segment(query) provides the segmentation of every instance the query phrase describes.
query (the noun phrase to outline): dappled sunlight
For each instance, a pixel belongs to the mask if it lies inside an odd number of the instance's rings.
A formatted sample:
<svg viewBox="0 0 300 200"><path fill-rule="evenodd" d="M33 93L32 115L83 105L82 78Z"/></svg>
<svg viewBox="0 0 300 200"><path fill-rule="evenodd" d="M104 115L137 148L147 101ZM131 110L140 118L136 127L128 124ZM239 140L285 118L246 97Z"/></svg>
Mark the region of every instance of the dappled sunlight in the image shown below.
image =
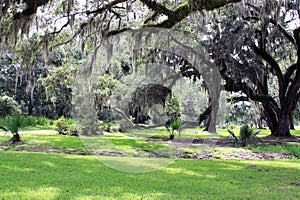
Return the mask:
<svg viewBox="0 0 300 200"><path fill-rule="evenodd" d="M294 159L296 160L282 160L284 161L277 160L263 161L265 162L259 161L241 161L239 162L244 163L255 164L259 166L275 168L282 168L293 169L298 170L298 177L300 177L300 160L296 159L298 160Z"/></svg>
<svg viewBox="0 0 300 200"><path fill-rule="evenodd" d="M17 190L15 191L5 191L1 193L1 198L4 199L50 199L57 199L59 198L59 194L61 190L60 188L52 187L40 187L36 188L24 187L20 187L22 188L17 188Z"/></svg>
<svg viewBox="0 0 300 200"><path fill-rule="evenodd" d="M119 171L133 173L142 173L149 172L162 169L163 168L171 164L174 160L175 159L169 158L151 158L131 157L117 157L101 156L97 156L96 158L108 167L112 168Z"/></svg>
<svg viewBox="0 0 300 200"><path fill-rule="evenodd" d="M182 174L190 176L202 177L205 178L216 178L216 175L207 174L203 173L198 173L194 171L183 168L168 167L163 169L161 169L165 172L169 174Z"/></svg>

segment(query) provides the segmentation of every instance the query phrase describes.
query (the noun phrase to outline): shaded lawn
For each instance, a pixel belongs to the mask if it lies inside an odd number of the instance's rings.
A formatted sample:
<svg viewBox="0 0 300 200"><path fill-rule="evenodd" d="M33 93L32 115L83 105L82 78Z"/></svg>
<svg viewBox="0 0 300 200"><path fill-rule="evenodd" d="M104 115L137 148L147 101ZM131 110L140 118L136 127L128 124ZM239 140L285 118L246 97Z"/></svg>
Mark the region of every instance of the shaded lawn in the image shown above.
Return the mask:
<svg viewBox="0 0 300 200"><path fill-rule="evenodd" d="M137 174L120 172L107 167L97 160L92 156L87 156L52 154L14 152L0 152L0 178L1 182L0 193L0 199L120 199L300 199L300 160L280 161L230 161L188 160L181 159L174 162L170 165L160 170L148 173ZM256 166L248 166L248 164L256 164Z"/></svg>

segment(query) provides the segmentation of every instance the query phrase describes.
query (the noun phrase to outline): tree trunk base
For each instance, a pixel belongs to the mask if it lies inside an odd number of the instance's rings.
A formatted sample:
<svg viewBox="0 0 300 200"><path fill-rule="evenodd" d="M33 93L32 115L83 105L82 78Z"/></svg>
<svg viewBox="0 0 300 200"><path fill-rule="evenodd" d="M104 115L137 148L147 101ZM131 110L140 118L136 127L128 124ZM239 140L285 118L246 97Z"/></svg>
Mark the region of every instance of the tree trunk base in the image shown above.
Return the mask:
<svg viewBox="0 0 300 200"><path fill-rule="evenodd" d="M277 130L275 132L271 134L271 136L278 137L285 137L285 138L289 137L293 137L290 132L291 131L287 131Z"/></svg>
<svg viewBox="0 0 300 200"><path fill-rule="evenodd" d="M11 138L9 142L11 143L15 143L20 142L22 141L19 134L14 134L12 138Z"/></svg>

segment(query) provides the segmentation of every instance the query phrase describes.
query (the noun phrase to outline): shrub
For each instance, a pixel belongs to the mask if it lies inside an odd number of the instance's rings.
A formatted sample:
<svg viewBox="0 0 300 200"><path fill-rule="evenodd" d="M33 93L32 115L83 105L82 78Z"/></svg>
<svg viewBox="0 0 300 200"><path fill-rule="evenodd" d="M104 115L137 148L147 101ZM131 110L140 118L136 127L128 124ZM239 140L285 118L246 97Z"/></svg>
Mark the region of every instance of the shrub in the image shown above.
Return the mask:
<svg viewBox="0 0 300 200"><path fill-rule="evenodd" d="M101 121L100 126L100 127L102 131L111 132L112 128L115 124L116 123L110 122L105 122Z"/></svg>
<svg viewBox="0 0 300 200"><path fill-rule="evenodd" d="M68 135L69 124L68 124L66 119L63 116L61 117L57 120L54 121L55 130L60 134L66 135L67 133Z"/></svg>
<svg viewBox="0 0 300 200"><path fill-rule="evenodd" d="M37 125L44 126L51 125L51 122L53 126L53 121L45 117L31 116L26 117L28 118L28 121L29 125L35 126Z"/></svg>
<svg viewBox="0 0 300 200"><path fill-rule="evenodd" d="M17 112L20 113L21 113L21 111L18 107L18 103L12 98L8 96L0 96L0 117L4 117L10 115L12 115Z"/></svg>

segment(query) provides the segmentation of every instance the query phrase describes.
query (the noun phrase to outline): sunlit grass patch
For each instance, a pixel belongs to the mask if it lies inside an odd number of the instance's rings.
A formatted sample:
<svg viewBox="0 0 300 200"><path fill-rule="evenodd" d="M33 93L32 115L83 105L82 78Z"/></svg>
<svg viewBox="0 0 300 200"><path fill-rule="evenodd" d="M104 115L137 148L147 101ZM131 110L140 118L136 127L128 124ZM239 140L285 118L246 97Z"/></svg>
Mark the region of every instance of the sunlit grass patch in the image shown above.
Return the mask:
<svg viewBox="0 0 300 200"><path fill-rule="evenodd" d="M93 156L86 156L55 154L12 152L0 152L0 177L1 181L0 194L0 198L5 200L20 199L121 199L221 199L264 199L300 199L299 188L296 184L300 182L300 160L282 161L268 161L198 160L191 160L179 159L157 170L145 173L126 173L107 166L98 160ZM138 164L142 165L145 160L138 158L131 159L121 158L117 158L116 164L128 166ZM102 157L108 160L114 159L110 157ZM152 159L148 159L151 165Z"/></svg>

